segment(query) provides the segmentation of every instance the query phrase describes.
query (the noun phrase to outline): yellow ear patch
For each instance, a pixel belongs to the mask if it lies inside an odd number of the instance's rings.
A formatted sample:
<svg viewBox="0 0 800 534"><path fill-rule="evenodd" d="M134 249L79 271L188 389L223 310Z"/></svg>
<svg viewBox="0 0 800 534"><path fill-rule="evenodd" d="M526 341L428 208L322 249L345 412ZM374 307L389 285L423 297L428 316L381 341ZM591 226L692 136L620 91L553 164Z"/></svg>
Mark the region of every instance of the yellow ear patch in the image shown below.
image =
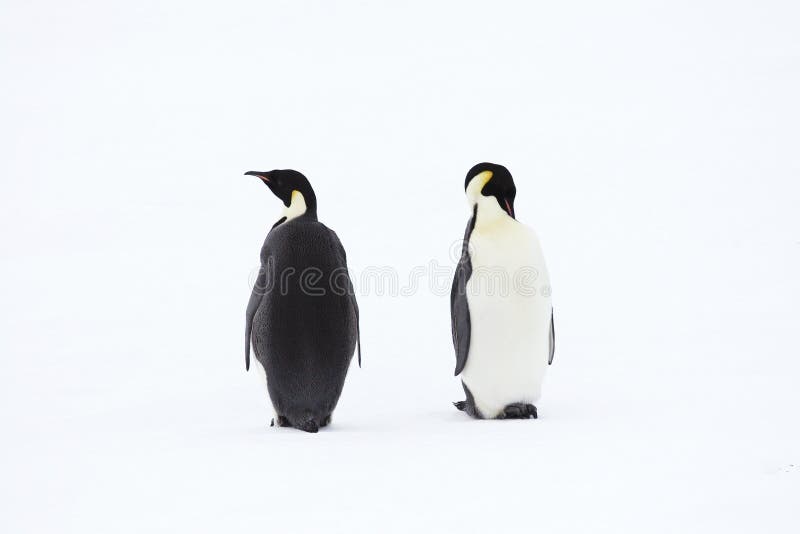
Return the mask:
<svg viewBox="0 0 800 534"><path fill-rule="evenodd" d="M284 208L284 215L287 219L287 221L299 216L305 213L307 209L306 201L302 193L298 190L293 190L290 199L290 205Z"/></svg>
<svg viewBox="0 0 800 534"><path fill-rule="evenodd" d="M468 199L475 200L482 195L479 194L483 188L493 176L493 172L487 170L475 175L470 181L466 192Z"/></svg>

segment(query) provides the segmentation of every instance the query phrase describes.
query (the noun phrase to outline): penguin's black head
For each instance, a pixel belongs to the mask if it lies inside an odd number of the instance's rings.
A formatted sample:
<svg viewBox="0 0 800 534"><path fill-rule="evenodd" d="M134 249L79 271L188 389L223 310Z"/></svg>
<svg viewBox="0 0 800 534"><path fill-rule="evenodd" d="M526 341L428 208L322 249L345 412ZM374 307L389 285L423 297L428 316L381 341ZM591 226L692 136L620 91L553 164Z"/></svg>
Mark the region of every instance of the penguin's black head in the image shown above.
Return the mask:
<svg viewBox="0 0 800 534"><path fill-rule="evenodd" d="M514 201L516 194L516 188L512 176L506 167L496 164L483 162L473 166L467 174L465 181L465 190L471 202L477 202L480 196L485 197L494 197L500 206L510 217L515 218Z"/></svg>
<svg viewBox="0 0 800 534"><path fill-rule="evenodd" d="M262 180L278 198L282 201L286 208L291 208L295 203L295 206L302 201L305 207L305 213L316 215L316 198L313 190L307 178L301 173L297 171L289 169L283 170L275 170L263 172L259 171L249 171L244 174L254 176ZM298 198L298 193L301 198Z"/></svg>

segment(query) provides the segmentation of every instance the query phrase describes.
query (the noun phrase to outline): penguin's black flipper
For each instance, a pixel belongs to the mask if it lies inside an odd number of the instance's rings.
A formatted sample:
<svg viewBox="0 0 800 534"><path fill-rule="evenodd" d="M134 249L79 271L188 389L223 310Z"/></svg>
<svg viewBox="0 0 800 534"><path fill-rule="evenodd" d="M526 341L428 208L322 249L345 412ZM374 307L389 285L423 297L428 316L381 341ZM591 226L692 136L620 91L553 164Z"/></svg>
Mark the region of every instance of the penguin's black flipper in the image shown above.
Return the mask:
<svg viewBox="0 0 800 534"><path fill-rule="evenodd" d="M549 354L548 365L552 365L554 357L555 345L554 318L554 314L551 308L551 323L549 339Z"/></svg>
<svg viewBox="0 0 800 534"><path fill-rule="evenodd" d="M347 270L347 265L346 252L338 236L333 230L329 230L333 236L337 245L342 258L342 262L345 267L344 273L346 282L346 290L351 304L354 310L356 318L356 329L357 343L358 363L360 369L361 367L361 361L360 324L360 313L351 279ZM333 288L338 290L341 288Z"/></svg>
<svg viewBox="0 0 800 534"><path fill-rule="evenodd" d="M245 349L246 371L249 371L250 363L251 337L253 318L260 305L266 290L266 266L268 258L267 243L270 235L274 229L286 221L288 219L284 216L274 223L267 235L261 250L261 266L248 303L246 313L246 347Z"/></svg>
<svg viewBox="0 0 800 534"><path fill-rule="evenodd" d="M263 266L259 269L259 274L255 283L247 306L246 315L246 343L245 352L246 370L249 371L250 363L251 335L253 318L260 305L266 286L266 273Z"/></svg>
<svg viewBox="0 0 800 534"><path fill-rule="evenodd" d="M355 310L356 316L357 337L357 341L358 363L360 369L361 367L361 354L360 331L360 319L359 310L356 299L354 294L351 299Z"/></svg>
<svg viewBox="0 0 800 534"><path fill-rule="evenodd" d="M469 239L474 228L477 215L477 204L467 225L463 241L461 257L457 266L451 290L451 325L453 342L456 354L456 360L455 375L460 374L466 363L470 345L471 327L466 291L466 285L472 273L471 259L469 253Z"/></svg>

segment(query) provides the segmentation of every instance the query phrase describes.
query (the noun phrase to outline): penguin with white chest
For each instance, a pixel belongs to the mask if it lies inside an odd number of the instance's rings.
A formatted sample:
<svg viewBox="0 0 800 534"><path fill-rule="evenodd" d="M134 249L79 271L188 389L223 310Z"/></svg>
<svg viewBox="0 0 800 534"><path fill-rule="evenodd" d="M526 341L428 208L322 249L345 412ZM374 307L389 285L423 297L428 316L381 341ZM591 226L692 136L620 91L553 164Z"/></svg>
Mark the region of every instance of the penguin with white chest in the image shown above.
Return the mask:
<svg viewBox="0 0 800 534"><path fill-rule="evenodd" d="M267 172L250 171L244 174L255 176L263 181L285 206L283 217L272 226L261 249L261 268L248 303L246 314L246 369L250 368L250 349L252 345L258 363L265 372L267 389L276 415L273 424L293 427L309 432L315 432L330 423L332 413L339 399L354 351L358 347L360 365L359 311L347 269L345 251L335 232L318 221L316 196L305 175L293 170L275 170Z"/></svg>
<svg viewBox="0 0 800 534"><path fill-rule="evenodd" d="M454 403L457 408L478 419L538 418L536 405L547 366L553 362L555 340L549 278L539 241L533 230L516 220L514 209L516 188L510 172L501 165L482 163L473 167L466 176L465 189L472 213L465 232L461 258L457 267L451 291L451 327L456 356L455 376L460 375L467 400Z"/></svg>

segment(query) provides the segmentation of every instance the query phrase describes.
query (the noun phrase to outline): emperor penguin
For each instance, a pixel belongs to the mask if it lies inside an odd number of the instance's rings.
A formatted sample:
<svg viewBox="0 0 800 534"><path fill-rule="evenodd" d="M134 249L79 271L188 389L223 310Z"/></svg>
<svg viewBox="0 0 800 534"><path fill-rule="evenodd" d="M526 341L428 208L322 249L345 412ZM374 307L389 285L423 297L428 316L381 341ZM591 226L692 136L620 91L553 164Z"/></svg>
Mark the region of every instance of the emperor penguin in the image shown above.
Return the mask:
<svg viewBox="0 0 800 534"><path fill-rule="evenodd" d="M490 163L480 163L471 168L467 174L464 187L472 215L467 224L461 254L451 289L451 317L452 335L456 356L455 376L460 375L466 399L455 403L457 408L478 419L538 418L536 404L540 398L542 383L547 367L554 360L555 338L550 281L539 239L533 230L516 219L514 208L516 189L512 176L504 166Z"/></svg>
<svg viewBox="0 0 800 534"><path fill-rule="evenodd" d="M359 311L347 267L345 250L336 233L318 221L316 196L307 178L296 170L275 170L266 172L249 171L244 174L258 177L284 204L283 215L269 230L260 252L261 267L246 309L245 356L246 370L250 368L251 345L258 365L263 369L268 393L275 415L271 425L295 427L307 432L315 432L329 424L342 390L352 357L357 345L359 367L361 363Z"/></svg>

